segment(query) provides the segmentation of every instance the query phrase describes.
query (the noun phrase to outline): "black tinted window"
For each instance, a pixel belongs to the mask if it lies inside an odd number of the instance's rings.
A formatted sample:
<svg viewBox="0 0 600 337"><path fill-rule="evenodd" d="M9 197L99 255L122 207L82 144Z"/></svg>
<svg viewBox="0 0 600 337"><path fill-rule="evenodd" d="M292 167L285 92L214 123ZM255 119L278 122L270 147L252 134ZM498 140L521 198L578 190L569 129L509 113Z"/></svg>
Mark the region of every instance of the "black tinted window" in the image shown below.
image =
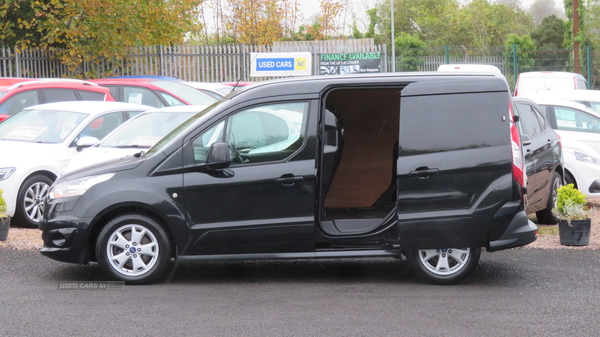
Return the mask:
<svg viewBox="0 0 600 337"><path fill-rule="evenodd" d="M508 113L508 93L493 93L461 94L426 96L402 97L400 113L400 155L404 156L417 154L496 146L507 144L509 132ZM500 117L505 116L505 121Z"/></svg>
<svg viewBox="0 0 600 337"><path fill-rule="evenodd" d="M90 91L80 90L79 93L81 97L82 100L98 101L102 101L105 99L105 95L103 93Z"/></svg>
<svg viewBox="0 0 600 337"><path fill-rule="evenodd" d="M46 103L56 102L69 101L77 101L78 99L74 89L43 89L44 101Z"/></svg>
<svg viewBox="0 0 600 337"><path fill-rule="evenodd" d="M517 104L517 106L520 118L519 122L522 126L522 130L528 135L532 137L540 133L543 129L541 124L536 115L536 113L533 109L529 104Z"/></svg>

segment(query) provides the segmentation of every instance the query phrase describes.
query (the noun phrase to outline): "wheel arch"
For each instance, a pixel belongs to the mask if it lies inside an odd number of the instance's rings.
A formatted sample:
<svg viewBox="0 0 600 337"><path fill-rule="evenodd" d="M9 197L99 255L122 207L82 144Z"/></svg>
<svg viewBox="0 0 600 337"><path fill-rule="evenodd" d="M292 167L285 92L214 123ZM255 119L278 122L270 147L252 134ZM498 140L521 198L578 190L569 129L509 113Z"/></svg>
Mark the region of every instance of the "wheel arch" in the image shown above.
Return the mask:
<svg viewBox="0 0 600 337"><path fill-rule="evenodd" d="M569 181L573 183L575 188L578 189L578 185L576 180L573 174L566 168L564 170L565 174L564 179L566 184L568 184L568 180Z"/></svg>
<svg viewBox="0 0 600 337"><path fill-rule="evenodd" d="M22 181L20 187L19 185L19 190L21 190L23 183L30 178L36 175L42 175L47 177L53 181L53 182L56 181L57 177L58 176L54 173L50 171L46 170L39 170L30 173L26 176L24 178Z"/></svg>
<svg viewBox="0 0 600 337"><path fill-rule="evenodd" d="M102 230L111 219L124 214L133 213L140 214L151 218L159 224L168 236L167 238L171 244L171 256L176 257L177 249L177 242L169 225L168 218L148 205L142 204L131 204L127 205L123 205L105 210L99 216L91 225L90 233L87 239L89 259L91 261L97 261L95 252L96 250L96 243L99 235Z"/></svg>

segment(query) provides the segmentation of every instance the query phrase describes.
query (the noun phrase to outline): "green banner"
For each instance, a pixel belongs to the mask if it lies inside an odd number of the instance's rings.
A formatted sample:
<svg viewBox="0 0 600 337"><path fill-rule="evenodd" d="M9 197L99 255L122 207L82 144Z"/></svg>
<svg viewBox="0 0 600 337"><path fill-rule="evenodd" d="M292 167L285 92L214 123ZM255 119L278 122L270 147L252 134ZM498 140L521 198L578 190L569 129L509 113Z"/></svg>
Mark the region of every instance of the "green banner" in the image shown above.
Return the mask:
<svg viewBox="0 0 600 337"><path fill-rule="evenodd" d="M347 53L325 54L320 54L319 61L320 75L354 74L365 73L376 73L381 72L381 52L360 52L358 53Z"/></svg>

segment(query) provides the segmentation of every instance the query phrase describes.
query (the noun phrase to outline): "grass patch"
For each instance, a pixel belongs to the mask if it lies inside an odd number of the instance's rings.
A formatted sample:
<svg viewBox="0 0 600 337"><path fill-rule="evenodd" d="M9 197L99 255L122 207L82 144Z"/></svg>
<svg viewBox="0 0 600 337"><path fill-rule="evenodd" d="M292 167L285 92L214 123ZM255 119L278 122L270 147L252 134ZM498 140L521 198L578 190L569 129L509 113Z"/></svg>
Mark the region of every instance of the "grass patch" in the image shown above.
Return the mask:
<svg viewBox="0 0 600 337"><path fill-rule="evenodd" d="M538 235L541 236L558 236L559 232L558 225L545 225L537 224L538 228Z"/></svg>

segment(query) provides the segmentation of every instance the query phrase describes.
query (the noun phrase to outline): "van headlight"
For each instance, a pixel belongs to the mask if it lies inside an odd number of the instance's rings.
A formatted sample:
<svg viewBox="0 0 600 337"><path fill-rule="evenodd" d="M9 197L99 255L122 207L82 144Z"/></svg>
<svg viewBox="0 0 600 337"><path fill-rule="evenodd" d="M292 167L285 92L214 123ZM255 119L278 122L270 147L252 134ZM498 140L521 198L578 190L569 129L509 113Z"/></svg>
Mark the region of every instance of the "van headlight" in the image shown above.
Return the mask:
<svg viewBox="0 0 600 337"><path fill-rule="evenodd" d="M66 181L58 184L52 187L48 195L50 199L56 199L68 197L79 196L85 193L88 189L97 184L106 181L110 179L114 176L114 173L105 174L96 176L85 177L71 181Z"/></svg>
<svg viewBox="0 0 600 337"><path fill-rule="evenodd" d="M600 160L595 156L589 154L579 150L574 150L574 153L576 160L588 163L595 164L599 164Z"/></svg>

